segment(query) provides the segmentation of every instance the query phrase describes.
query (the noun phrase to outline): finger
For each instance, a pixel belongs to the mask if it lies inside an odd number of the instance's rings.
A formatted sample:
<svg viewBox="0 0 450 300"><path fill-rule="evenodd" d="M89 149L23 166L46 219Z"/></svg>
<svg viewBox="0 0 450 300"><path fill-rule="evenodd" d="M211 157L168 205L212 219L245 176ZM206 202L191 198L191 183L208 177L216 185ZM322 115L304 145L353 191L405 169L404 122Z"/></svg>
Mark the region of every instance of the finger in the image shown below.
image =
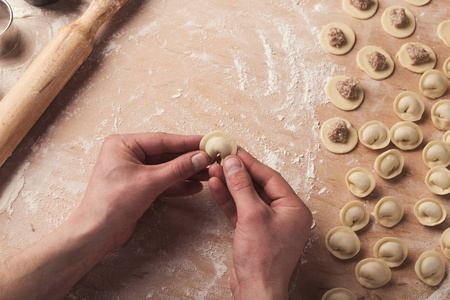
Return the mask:
<svg viewBox="0 0 450 300"><path fill-rule="evenodd" d="M198 173L186 179L186 180L191 181L208 181L210 178L209 174L207 169L204 169Z"/></svg>
<svg viewBox="0 0 450 300"><path fill-rule="evenodd" d="M226 186L220 179L216 177L212 177L208 182L209 187L212 194L214 198L226 216L230 221L234 228L236 226L237 218L237 214L236 205L233 199Z"/></svg>
<svg viewBox="0 0 450 300"><path fill-rule="evenodd" d="M221 180L225 185L226 183L225 176L223 172L223 168L217 163L213 163L215 164L210 165L209 169L208 169L210 177L216 177Z"/></svg>
<svg viewBox="0 0 450 300"><path fill-rule="evenodd" d="M199 193L203 190L203 185L201 182L193 181L187 182L189 181L181 181L166 189L161 195L161 196L166 197L181 197L188 196Z"/></svg>
<svg viewBox="0 0 450 300"><path fill-rule="evenodd" d="M199 146L202 136L198 135L177 135L162 133L142 133L136 134L126 135L126 140L132 143L136 143L142 150L146 156L150 156L157 155L165 153L184 153L197 150L199 149ZM133 147L136 147L136 145L129 145Z"/></svg>

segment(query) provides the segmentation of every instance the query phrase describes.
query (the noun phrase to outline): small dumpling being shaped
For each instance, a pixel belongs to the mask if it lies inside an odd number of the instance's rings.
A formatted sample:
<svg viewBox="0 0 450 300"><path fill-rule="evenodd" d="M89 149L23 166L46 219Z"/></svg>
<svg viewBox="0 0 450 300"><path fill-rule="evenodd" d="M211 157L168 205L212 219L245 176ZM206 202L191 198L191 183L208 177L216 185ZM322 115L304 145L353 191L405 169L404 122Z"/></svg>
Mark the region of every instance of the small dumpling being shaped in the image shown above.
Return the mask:
<svg viewBox="0 0 450 300"><path fill-rule="evenodd" d="M399 94L395 99L393 105L394 111L402 120L407 121L417 121L421 119L425 109L424 103L420 96L416 93L411 91L404 91Z"/></svg>
<svg viewBox="0 0 450 300"><path fill-rule="evenodd" d="M431 99L435 99L442 96L446 91L448 87L448 82L446 77L443 72L438 70L432 69L425 72L421 77L419 83L419 89L423 95Z"/></svg>
<svg viewBox="0 0 450 300"><path fill-rule="evenodd" d="M231 154L237 154L237 145L233 138L228 134L224 132L220 131L213 131L203 137L199 145L199 149L205 151L211 159L211 163L215 161L219 157L222 165L223 164L225 157Z"/></svg>
<svg viewBox="0 0 450 300"><path fill-rule="evenodd" d="M356 267L355 272L358 282L363 286L370 289L374 289L379 288L383 286L389 282L391 278L391 271L387 264L383 260L379 259L371 258L366 258L359 262Z"/></svg>
<svg viewBox="0 0 450 300"><path fill-rule="evenodd" d="M446 168L437 166L431 168L427 173L425 179L425 183L431 192L438 195L446 195L450 193L450 171Z"/></svg>
<svg viewBox="0 0 450 300"><path fill-rule="evenodd" d="M442 141L432 141L423 148L422 157L426 165L430 168L437 166L446 167L450 164L450 146Z"/></svg>
<svg viewBox="0 0 450 300"><path fill-rule="evenodd" d="M420 127L416 124L409 121L402 121L394 124L390 131L390 138L393 144L397 146L399 149L406 150L411 150L416 148L422 143L423 139L423 133Z"/></svg>
<svg viewBox="0 0 450 300"><path fill-rule="evenodd" d="M445 219L447 214L445 209L443 205L438 201L431 198L425 198L420 200L415 204L414 209L414 214L418 220L422 225L429 226L435 226L442 223Z"/></svg>
<svg viewBox="0 0 450 300"><path fill-rule="evenodd" d="M381 177L385 179L389 179L393 178L397 176L402 172L404 164L404 158L402 154L398 150L394 149L389 150L384 152L377 157L374 164L374 168L376 173Z"/></svg>
<svg viewBox="0 0 450 300"><path fill-rule="evenodd" d="M347 172L345 179L346 184L351 193L360 198L365 197L371 193L375 189L376 181L373 175L367 170L359 167L355 167Z"/></svg>
<svg viewBox="0 0 450 300"><path fill-rule="evenodd" d="M408 253L408 248L406 244L403 240L393 237L386 237L379 240L375 245L373 250L375 258L381 259L391 268L400 266L404 262L407 257Z"/></svg>
<svg viewBox="0 0 450 300"><path fill-rule="evenodd" d="M355 256L360 250L361 245L358 237L353 230L348 227L344 226L339 226L334 228L329 231L326 237L325 243L328 251L336 257L343 260L349 259Z"/></svg>
<svg viewBox="0 0 450 300"><path fill-rule="evenodd" d="M404 207L402 202L399 198L391 196L386 196L379 200L374 209L376 219L382 226L390 228L394 226L399 223L402 218L404 214Z"/></svg>
<svg viewBox="0 0 450 300"><path fill-rule="evenodd" d="M441 248L443 253L446 258L450 259L450 228L447 228L442 234L441 236L440 243Z"/></svg>
<svg viewBox="0 0 450 300"><path fill-rule="evenodd" d="M432 286L436 286L441 282L444 277L445 273L445 263L443 259L438 252L429 250L431 251L426 251L420 255L419 259L415 262L415 272L421 281L428 285Z"/></svg>
<svg viewBox="0 0 450 300"><path fill-rule="evenodd" d="M349 227L354 231L357 231L363 228L368 224L369 220L369 214L367 208L365 204L356 200L354 200L349 202L341 209L340 214L340 220L343 225Z"/></svg>
<svg viewBox="0 0 450 300"><path fill-rule="evenodd" d="M431 111L431 118L433 123L437 129L444 130L450 130L450 100L444 99L446 100L441 100L434 104Z"/></svg>
<svg viewBox="0 0 450 300"><path fill-rule="evenodd" d="M358 132L359 138L363 145L370 149L376 150L384 148L389 145L390 141L389 130L387 126L383 123L379 121L370 121L361 126Z"/></svg>
<svg viewBox="0 0 450 300"><path fill-rule="evenodd" d="M338 287L340 288L334 288L328 291L323 295L322 300L357 300L357 298L355 294L347 289Z"/></svg>

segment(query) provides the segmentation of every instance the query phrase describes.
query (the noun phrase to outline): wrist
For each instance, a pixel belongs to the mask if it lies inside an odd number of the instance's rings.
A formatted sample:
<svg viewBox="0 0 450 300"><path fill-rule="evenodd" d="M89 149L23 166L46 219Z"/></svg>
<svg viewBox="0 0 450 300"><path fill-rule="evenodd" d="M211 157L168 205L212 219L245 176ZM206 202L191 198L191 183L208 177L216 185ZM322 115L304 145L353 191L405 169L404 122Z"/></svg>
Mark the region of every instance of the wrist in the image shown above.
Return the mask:
<svg viewBox="0 0 450 300"><path fill-rule="evenodd" d="M233 297L238 300L255 299L268 300L277 299L288 299L288 284L267 280L252 279L240 283Z"/></svg>

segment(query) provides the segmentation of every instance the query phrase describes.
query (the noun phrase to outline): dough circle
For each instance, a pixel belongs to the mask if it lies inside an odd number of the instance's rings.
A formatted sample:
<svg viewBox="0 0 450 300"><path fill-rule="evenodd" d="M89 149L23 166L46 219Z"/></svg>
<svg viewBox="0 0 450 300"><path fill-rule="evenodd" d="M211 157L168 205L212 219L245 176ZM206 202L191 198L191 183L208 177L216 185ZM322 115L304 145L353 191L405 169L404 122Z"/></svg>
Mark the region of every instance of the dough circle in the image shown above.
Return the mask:
<svg viewBox="0 0 450 300"><path fill-rule="evenodd" d="M412 72L421 74L435 67L437 59L435 52L428 46L418 42L410 42L412 43L405 43L396 54L398 60L401 66L408 70ZM409 44L412 44L416 46L421 46L430 54L429 59L427 62L415 65L413 65L410 57L407 50Z"/></svg>
<svg viewBox="0 0 450 300"><path fill-rule="evenodd" d="M442 234L441 236L440 243L441 248L443 253L446 258L450 259L450 228L447 228Z"/></svg>
<svg viewBox="0 0 450 300"><path fill-rule="evenodd" d="M349 79L349 76L340 75L342 76L337 76L330 79L327 83L325 88L325 92L327 97L333 105L334 104L337 108L347 111L353 110L360 106L364 98L364 92L359 82L356 86L357 96L356 98L348 99L342 96L339 92L336 87L337 82L342 81Z"/></svg>
<svg viewBox="0 0 450 300"><path fill-rule="evenodd" d="M345 181L348 188L352 194L360 198L365 197L371 193L375 189L376 181L373 175L367 170L359 167L355 167L348 171L345 177Z"/></svg>
<svg viewBox="0 0 450 300"><path fill-rule="evenodd" d="M358 132L359 139L363 145L370 149L376 150L384 148L389 145L390 141L389 129L385 124L379 121L370 121L361 126Z"/></svg>
<svg viewBox="0 0 450 300"><path fill-rule="evenodd" d="M366 205L360 201L354 200L347 203L340 211L340 220L343 226L350 227L353 231L357 231L363 228L368 224L369 220L369 214Z"/></svg>
<svg viewBox="0 0 450 300"><path fill-rule="evenodd" d="M431 286L436 286L441 282L444 277L445 273L445 263L443 259L438 252L429 250L421 254L415 265L415 272L421 281Z"/></svg>
<svg viewBox="0 0 450 300"><path fill-rule="evenodd" d="M357 300L357 299L356 295L352 292L344 288L334 288L328 291L323 295L322 300Z"/></svg>
<svg viewBox="0 0 450 300"><path fill-rule="evenodd" d="M446 168L437 166L430 169L427 173L425 179L425 183L431 192L438 195L446 195L450 193L450 171Z"/></svg>
<svg viewBox="0 0 450 300"><path fill-rule="evenodd" d="M383 286L389 282L391 278L391 271L387 264L383 260L379 259L371 258L366 258L359 262L356 267L355 272L358 282L363 286L370 289L374 289L379 288Z"/></svg>
<svg viewBox="0 0 450 300"><path fill-rule="evenodd" d="M421 97L417 93L410 91L404 91L399 94L395 99L393 105L394 111L402 120L407 121L417 121L421 119L425 109L424 103Z"/></svg>
<svg viewBox="0 0 450 300"><path fill-rule="evenodd" d="M342 118L338 117L335 117L328 120L323 123L320 129L320 134L323 145L331 152L339 154L347 153L354 149L358 141L358 137L356 129L352 126L350 122ZM333 124L340 120L345 122L347 126L348 131L348 135L346 143L336 143L332 141L328 138L328 134L332 128Z"/></svg>
<svg viewBox="0 0 450 300"><path fill-rule="evenodd" d="M443 205L438 201L431 198L425 198L418 201L414 206L414 214L419 222L423 225L428 226L435 226L442 223L445 219L447 214L445 209Z"/></svg>
<svg viewBox="0 0 450 300"><path fill-rule="evenodd" d="M390 138L393 144L400 149L405 150L411 150L416 148L422 143L423 139L423 133L420 127L416 124L409 121L403 121L397 123L393 125L390 131Z"/></svg>
<svg viewBox="0 0 450 300"><path fill-rule="evenodd" d="M356 41L356 37L354 32L348 25L338 22L334 22L326 25L323 28L320 34L319 39L320 43L325 50L332 54L337 55L343 55L349 52L353 47ZM334 27L338 28L342 30L345 36L347 41L341 47L337 47L331 46L329 42L328 35L329 30Z"/></svg>
<svg viewBox="0 0 450 300"><path fill-rule="evenodd" d="M415 23L415 16L410 10L405 7L401 6L391 6L386 8L382 15L381 20L381 24L385 32L392 36L396 38L405 38L410 36L414 32L416 24ZM401 9L402 7L405 11L406 15L408 19L408 23L401 27L397 28L391 24L390 15L391 10L396 9Z"/></svg>
<svg viewBox="0 0 450 300"><path fill-rule="evenodd" d="M235 142L231 136L224 132L220 131L213 131L203 137L199 145L199 149L205 151L211 159L212 164L219 156L221 160L221 164L223 164L225 157L231 154L237 154L237 146Z"/></svg>
<svg viewBox="0 0 450 300"><path fill-rule="evenodd" d="M404 158L402 154L398 150L394 149L390 149L380 154L376 159L374 163L374 169L377 174L381 177L385 179L389 179L393 178L397 176L402 172L404 164Z"/></svg>
<svg viewBox="0 0 450 300"><path fill-rule="evenodd" d="M419 89L423 95L431 99L435 99L443 95L446 91L448 87L448 82L446 76L440 71L433 69L425 72L421 77L419 83Z"/></svg>
<svg viewBox="0 0 450 300"><path fill-rule="evenodd" d="M422 6L430 2L432 0L404 0L408 3L415 6Z"/></svg>
<svg viewBox="0 0 450 300"><path fill-rule="evenodd" d="M391 268L400 266L404 262L407 257L408 253L408 248L406 244L403 240L393 237L386 237L379 240L375 245L373 249L374 254L375 258L381 259Z"/></svg>
<svg viewBox="0 0 450 300"><path fill-rule="evenodd" d="M359 50L356 59L358 67L367 74L370 78L377 80L381 80L386 78L390 76L394 70L394 62L391 57L386 51L379 47L373 46L366 46ZM368 61L367 56L374 51L377 51L382 54L386 57L387 65L383 70L374 70Z"/></svg>
<svg viewBox="0 0 450 300"><path fill-rule="evenodd" d="M360 241L358 237L353 230L348 227L344 226L339 226L334 228L329 231L326 237L325 243L328 251L336 257L343 260L349 259L355 256L360 250Z"/></svg>
<svg viewBox="0 0 450 300"><path fill-rule="evenodd" d="M431 110L431 118L433 123L436 127L437 128L441 130L450 130L450 100L444 99L445 100L441 100L434 104Z"/></svg>
<svg viewBox="0 0 450 300"><path fill-rule="evenodd" d="M398 224L403 217L404 213L404 207L402 202L399 198L391 196L386 196L379 200L375 206L374 211L376 219L382 226L390 228Z"/></svg>
<svg viewBox="0 0 450 300"><path fill-rule="evenodd" d="M372 0L366 10L361 10L357 8L351 4L351 0L343 0L343 9L353 17L359 19L363 20L371 18L376 12L378 8L378 0Z"/></svg>
<svg viewBox="0 0 450 300"><path fill-rule="evenodd" d="M449 78L450 78L450 57L448 57L445 61L443 65L443 71L445 75Z"/></svg>
<svg viewBox="0 0 450 300"><path fill-rule="evenodd" d="M439 24L437 31L438 32L438 36L444 43L447 47L450 47L450 20L445 20Z"/></svg>
<svg viewBox="0 0 450 300"><path fill-rule="evenodd" d="M426 165L430 168L437 166L446 167L450 164L450 146L442 141L430 141L424 148L422 154L422 158Z"/></svg>

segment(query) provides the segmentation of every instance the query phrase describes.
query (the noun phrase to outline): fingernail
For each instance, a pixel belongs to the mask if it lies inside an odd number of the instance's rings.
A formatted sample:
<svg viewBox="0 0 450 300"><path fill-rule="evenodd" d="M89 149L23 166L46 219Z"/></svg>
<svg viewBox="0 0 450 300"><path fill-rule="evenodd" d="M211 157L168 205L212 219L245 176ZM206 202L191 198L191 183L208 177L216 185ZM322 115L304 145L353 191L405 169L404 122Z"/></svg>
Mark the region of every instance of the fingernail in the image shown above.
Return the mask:
<svg viewBox="0 0 450 300"><path fill-rule="evenodd" d="M224 165L225 171L227 175L231 175L241 170L242 168L242 166L240 160L234 157L229 157L231 158L226 159Z"/></svg>
<svg viewBox="0 0 450 300"><path fill-rule="evenodd" d="M190 158L195 169L196 170L201 170L207 167L209 163L209 159L207 158L205 154L199 153Z"/></svg>

